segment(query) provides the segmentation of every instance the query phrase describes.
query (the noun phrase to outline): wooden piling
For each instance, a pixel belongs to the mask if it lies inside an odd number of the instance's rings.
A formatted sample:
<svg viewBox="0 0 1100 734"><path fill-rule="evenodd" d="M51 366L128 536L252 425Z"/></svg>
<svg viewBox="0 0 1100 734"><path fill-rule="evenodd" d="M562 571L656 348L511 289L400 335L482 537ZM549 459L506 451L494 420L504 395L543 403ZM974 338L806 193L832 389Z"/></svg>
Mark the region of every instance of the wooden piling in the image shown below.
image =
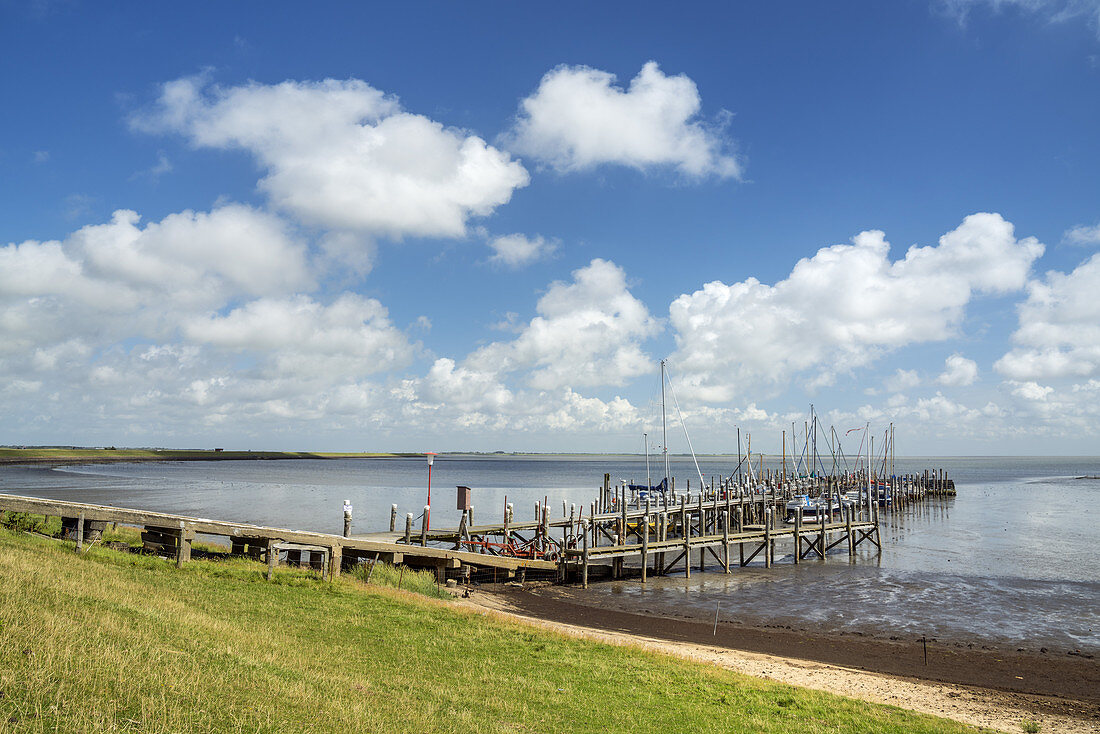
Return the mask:
<svg viewBox="0 0 1100 734"><path fill-rule="evenodd" d="M819 537L818 549L822 560L825 560L826 536L826 526L829 515L831 515L831 508L826 507L826 512L821 514L820 530Z"/></svg>
<svg viewBox="0 0 1100 734"><path fill-rule="evenodd" d="M766 568L771 568L773 561L773 544L772 539L770 517L770 512L766 509L764 514L765 554L765 564Z"/></svg>
<svg viewBox="0 0 1100 734"><path fill-rule="evenodd" d="M641 579L642 583L646 583L647 579L648 555L649 543L649 514L643 516L642 520L643 528L642 532L641 565Z"/></svg>
<svg viewBox="0 0 1100 734"><path fill-rule="evenodd" d="M270 582L273 578L275 569L278 559L278 552L276 548L276 542L272 537L266 540L266 561L267 565L266 580Z"/></svg>
<svg viewBox="0 0 1100 734"><path fill-rule="evenodd" d="M730 565L729 560L730 552L729 529L729 515L728 511L723 511L721 519L723 542L723 567L726 574L730 574Z"/></svg>
<svg viewBox="0 0 1100 734"><path fill-rule="evenodd" d="M794 559L794 563L799 564L802 553L801 532L803 517L803 507L797 506L795 514L794 537L794 544L795 550Z"/></svg>
<svg viewBox="0 0 1100 734"><path fill-rule="evenodd" d="M588 538L589 534L584 526L585 521L582 519L582 588L588 588L589 552Z"/></svg>
<svg viewBox="0 0 1100 734"><path fill-rule="evenodd" d="M76 543L75 550L78 555L82 552L84 536L84 527L85 513L81 511L78 517L76 532Z"/></svg>
<svg viewBox="0 0 1100 734"><path fill-rule="evenodd" d="M843 508L845 516L845 529L847 540L849 556L854 558L855 552L855 543L852 526L852 521L853 507L850 506Z"/></svg>

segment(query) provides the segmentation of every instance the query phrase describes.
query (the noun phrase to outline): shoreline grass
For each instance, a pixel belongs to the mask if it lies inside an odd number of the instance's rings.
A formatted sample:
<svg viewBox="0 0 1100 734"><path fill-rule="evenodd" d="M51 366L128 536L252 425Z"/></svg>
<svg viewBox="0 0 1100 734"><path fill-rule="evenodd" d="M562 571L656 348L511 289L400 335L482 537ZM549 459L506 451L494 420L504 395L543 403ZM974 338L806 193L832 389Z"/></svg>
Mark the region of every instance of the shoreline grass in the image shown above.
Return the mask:
<svg viewBox="0 0 1100 734"><path fill-rule="evenodd" d="M349 573L333 584L297 569L279 568L272 583L263 581L264 565L241 559L191 562L180 569L162 559L94 547L77 557L71 543L0 529L0 731L280 732L285 731L547 732L744 731L773 733L878 732L975 732L959 723L752 678L651 652L576 639L455 608L446 602L377 585L389 571L378 568L369 586Z"/></svg>
<svg viewBox="0 0 1100 734"><path fill-rule="evenodd" d="M164 461L212 461L324 459L372 458L391 458L422 455L378 452L307 452L203 450L199 449L61 448L20 448L0 447L0 464L69 463L153 462Z"/></svg>

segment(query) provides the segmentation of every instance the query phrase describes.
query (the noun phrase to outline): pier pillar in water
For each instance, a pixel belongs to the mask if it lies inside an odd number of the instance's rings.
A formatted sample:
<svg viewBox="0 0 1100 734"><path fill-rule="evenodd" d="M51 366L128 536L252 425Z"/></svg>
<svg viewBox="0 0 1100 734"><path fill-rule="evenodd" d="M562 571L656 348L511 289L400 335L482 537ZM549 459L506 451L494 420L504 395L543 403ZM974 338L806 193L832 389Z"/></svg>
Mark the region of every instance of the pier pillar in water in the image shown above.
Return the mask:
<svg viewBox="0 0 1100 734"><path fill-rule="evenodd" d="M343 527L343 537L350 537L352 524L352 505L349 499L345 499L343 503L343 518L344 522Z"/></svg>
<svg viewBox="0 0 1100 734"><path fill-rule="evenodd" d="M803 516L803 508L798 506L795 513L794 538L795 553L794 556L794 563L799 564L802 553L801 540L801 532Z"/></svg>
<svg viewBox="0 0 1100 734"><path fill-rule="evenodd" d="M728 510L723 510L721 520L723 539L723 567L726 574L730 574L729 554L730 556L729 523L728 524L729 517Z"/></svg>
<svg viewBox="0 0 1100 734"><path fill-rule="evenodd" d="M771 568L774 560L773 555L773 544L771 530L771 512L770 508L765 508L764 512L765 552L765 564L766 568Z"/></svg>

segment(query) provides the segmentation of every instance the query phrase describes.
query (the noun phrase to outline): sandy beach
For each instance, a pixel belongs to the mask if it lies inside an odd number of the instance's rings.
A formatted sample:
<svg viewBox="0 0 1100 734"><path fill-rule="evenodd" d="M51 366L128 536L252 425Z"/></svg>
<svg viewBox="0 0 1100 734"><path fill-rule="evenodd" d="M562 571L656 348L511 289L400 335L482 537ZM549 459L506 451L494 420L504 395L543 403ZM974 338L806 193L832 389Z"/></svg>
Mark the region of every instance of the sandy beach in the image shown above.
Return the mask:
<svg viewBox="0 0 1100 734"><path fill-rule="evenodd" d="M1005 731L1021 731L1021 721L1034 721L1045 732L1100 732L1100 664L1094 659L1073 655L982 649L982 645L929 644L926 665L921 641L893 640L856 635L820 636L794 630L719 624L715 633L712 623L632 614L575 603L562 597L569 592L553 588L523 589L510 587L474 590L469 598L459 601L469 608L519 619L563 633L616 644L626 644L717 665L746 674L904 708Z"/></svg>

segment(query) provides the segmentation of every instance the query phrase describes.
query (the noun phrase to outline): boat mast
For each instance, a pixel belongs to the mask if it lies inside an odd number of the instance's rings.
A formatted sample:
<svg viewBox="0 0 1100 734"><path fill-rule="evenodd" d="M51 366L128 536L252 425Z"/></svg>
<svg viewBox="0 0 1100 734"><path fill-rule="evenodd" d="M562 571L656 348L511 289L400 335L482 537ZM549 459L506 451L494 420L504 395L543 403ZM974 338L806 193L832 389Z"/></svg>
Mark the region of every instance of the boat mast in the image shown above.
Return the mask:
<svg viewBox="0 0 1100 734"><path fill-rule="evenodd" d="M647 475L647 492L652 486L650 472L650 468L648 444L648 434L643 431L643 442L646 459Z"/></svg>
<svg viewBox="0 0 1100 734"><path fill-rule="evenodd" d="M813 462L814 461L812 476L817 476L816 471L818 467L817 434L817 426L816 413L813 404L810 405L811 411L812 443Z"/></svg>
<svg viewBox="0 0 1100 734"><path fill-rule="evenodd" d="M740 429L741 428L737 427L737 438L738 458L739 460L737 468L738 476L738 482L740 486L742 477L742 457L741 444Z"/></svg>
<svg viewBox="0 0 1100 734"><path fill-rule="evenodd" d="M782 432L782 481L785 486L786 480L786 456L785 439L786 433L785 428Z"/></svg>
<svg viewBox="0 0 1100 734"><path fill-rule="evenodd" d="M870 520L872 511L871 506L872 499L871 494L871 483L870 460L871 453L870 444L874 440L870 437L869 430L869 422L866 423L865 430L865 438L870 438L870 440L867 444L866 450L867 452L867 458L865 466L865 470L867 479L867 492L868 502L867 511L868 515L867 519Z"/></svg>
<svg viewBox="0 0 1100 734"><path fill-rule="evenodd" d="M665 392L665 360L660 360L661 376L661 396L662 418L662 450L664 455L665 475L666 487L670 482L670 473L667 446L667 432L666 415Z"/></svg>

